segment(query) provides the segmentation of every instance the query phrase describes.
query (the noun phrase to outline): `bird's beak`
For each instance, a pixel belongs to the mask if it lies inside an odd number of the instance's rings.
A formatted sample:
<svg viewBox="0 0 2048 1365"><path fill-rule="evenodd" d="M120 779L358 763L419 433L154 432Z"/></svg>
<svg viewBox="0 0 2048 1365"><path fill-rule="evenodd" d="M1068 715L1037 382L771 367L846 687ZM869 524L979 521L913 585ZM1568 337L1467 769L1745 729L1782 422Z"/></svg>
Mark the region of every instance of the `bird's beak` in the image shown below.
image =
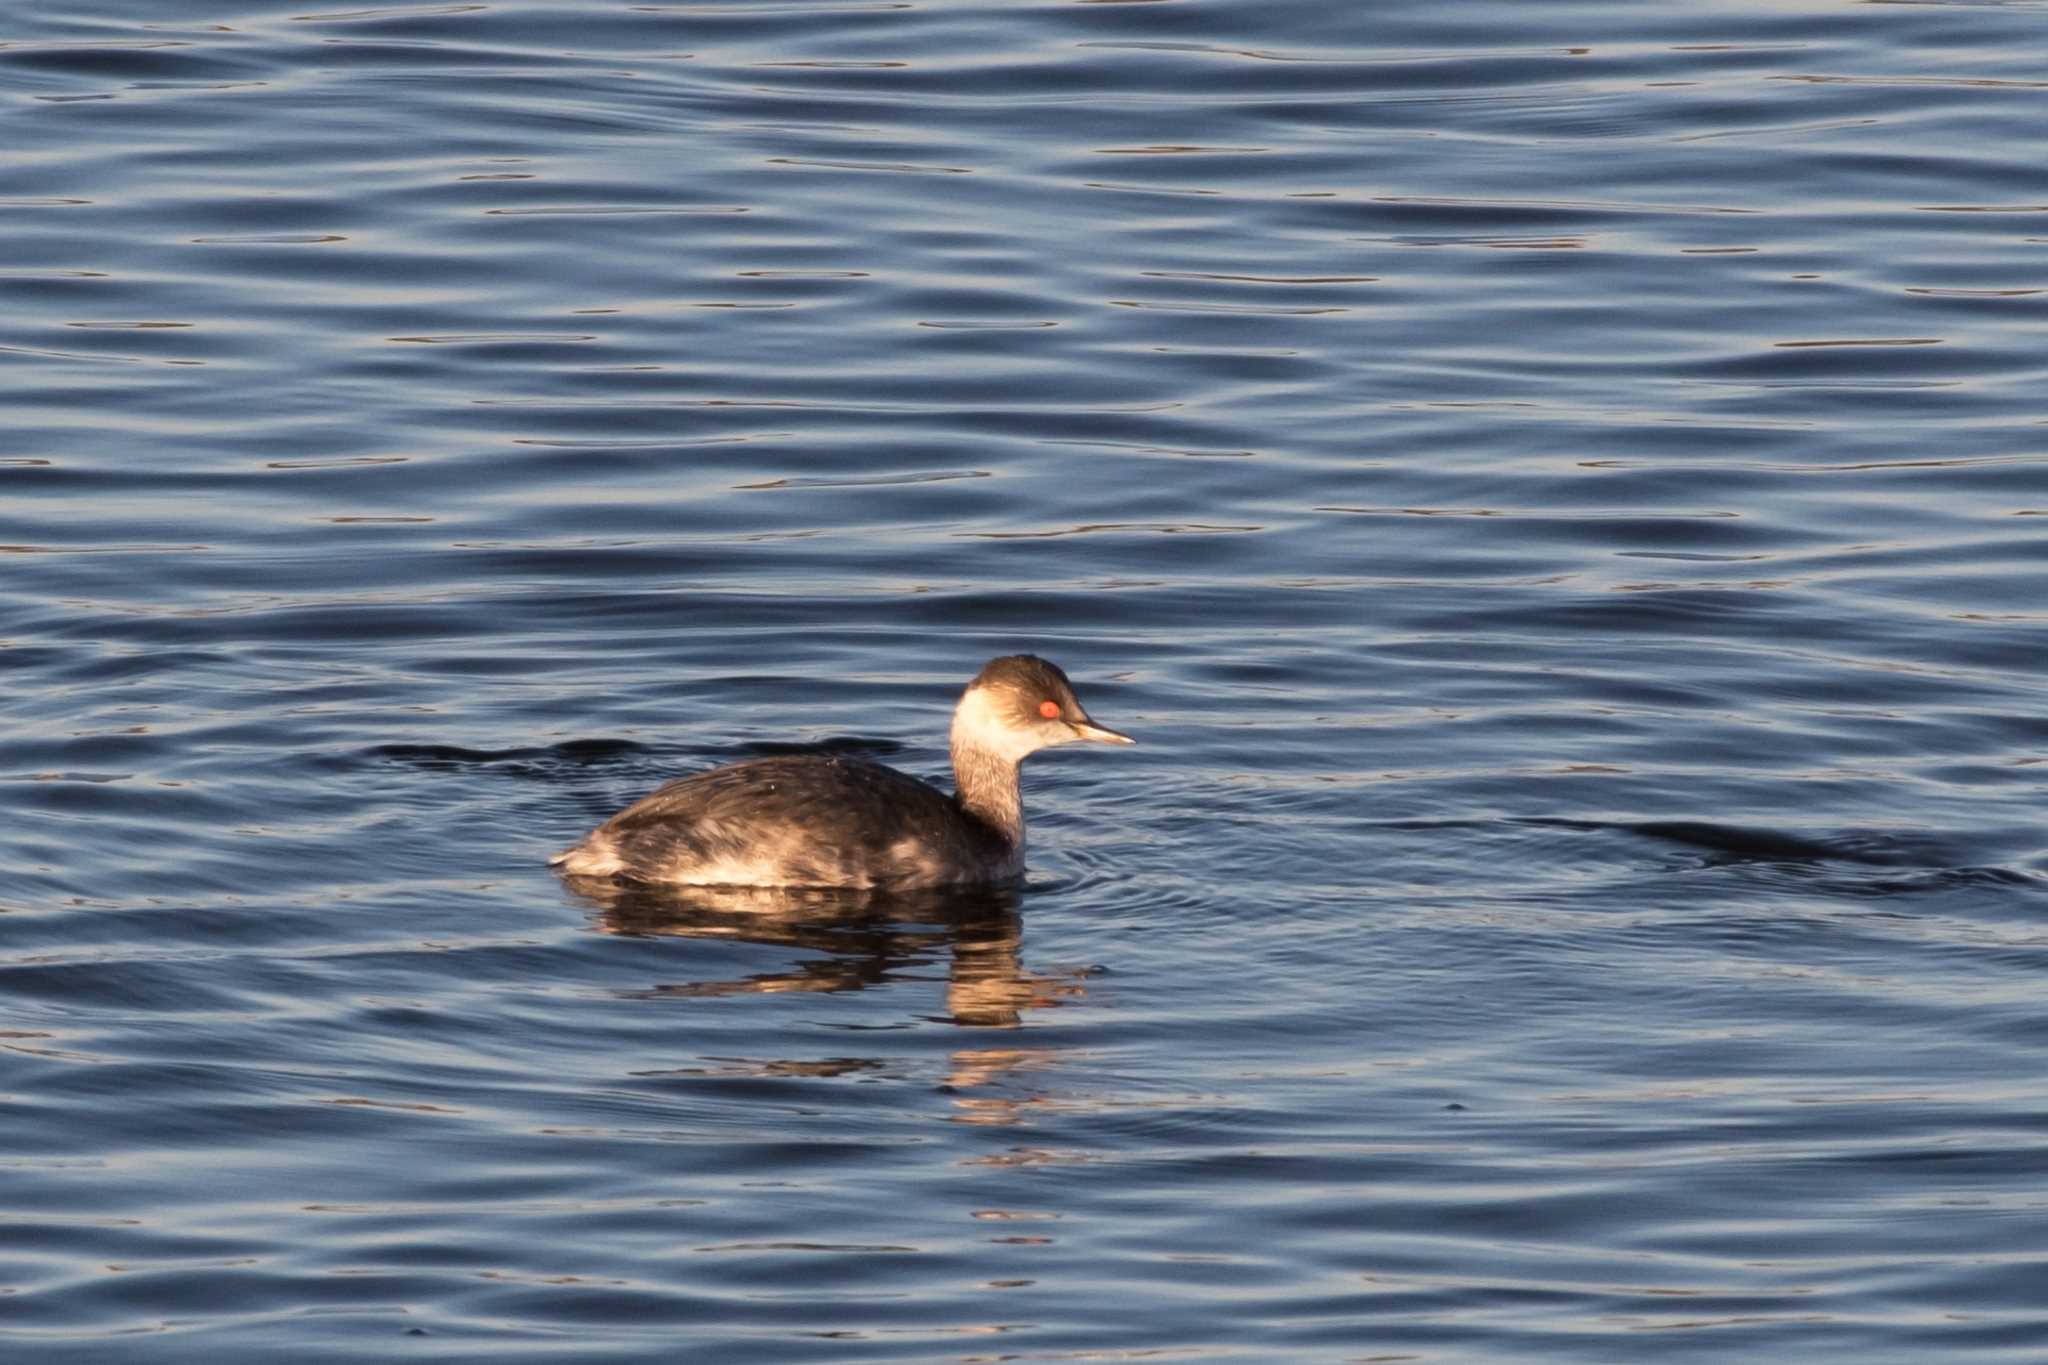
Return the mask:
<svg viewBox="0 0 2048 1365"><path fill-rule="evenodd" d="M1078 739L1110 744L1125 745L1135 744L1135 740L1124 734L1086 722L1069 722Z"/></svg>

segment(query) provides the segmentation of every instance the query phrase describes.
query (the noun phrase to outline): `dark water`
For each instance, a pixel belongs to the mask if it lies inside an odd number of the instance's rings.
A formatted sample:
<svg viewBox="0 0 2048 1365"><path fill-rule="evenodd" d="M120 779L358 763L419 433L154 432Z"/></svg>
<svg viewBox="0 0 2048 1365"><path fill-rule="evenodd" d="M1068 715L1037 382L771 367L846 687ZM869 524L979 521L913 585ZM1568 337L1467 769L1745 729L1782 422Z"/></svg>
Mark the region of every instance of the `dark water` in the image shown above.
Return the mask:
<svg viewBox="0 0 2048 1365"><path fill-rule="evenodd" d="M9 9L0 48L0 1351L10 1359L941 1361L2028 1361L2048 1344L2048 4L1684 3L491 3L329 10L83 0ZM1042 651L1140 748L1035 761L1031 879L1014 897L786 908L571 894L542 859L664 776L788 743L832 740L938 775L950 700L989 654Z"/></svg>

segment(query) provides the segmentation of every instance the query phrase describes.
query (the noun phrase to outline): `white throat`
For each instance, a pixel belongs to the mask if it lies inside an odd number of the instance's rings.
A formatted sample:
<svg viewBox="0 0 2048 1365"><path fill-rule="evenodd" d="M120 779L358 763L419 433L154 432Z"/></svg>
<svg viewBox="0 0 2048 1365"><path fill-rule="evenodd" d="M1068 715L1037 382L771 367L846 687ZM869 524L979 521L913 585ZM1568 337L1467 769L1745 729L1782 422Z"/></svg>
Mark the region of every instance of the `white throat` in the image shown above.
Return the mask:
<svg viewBox="0 0 2048 1365"><path fill-rule="evenodd" d="M1036 734L1012 726L1000 715L988 690L983 688L972 688L963 695L956 709L950 733L950 746L956 758L963 750L997 759L1006 764L1015 765L1042 745Z"/></svg>

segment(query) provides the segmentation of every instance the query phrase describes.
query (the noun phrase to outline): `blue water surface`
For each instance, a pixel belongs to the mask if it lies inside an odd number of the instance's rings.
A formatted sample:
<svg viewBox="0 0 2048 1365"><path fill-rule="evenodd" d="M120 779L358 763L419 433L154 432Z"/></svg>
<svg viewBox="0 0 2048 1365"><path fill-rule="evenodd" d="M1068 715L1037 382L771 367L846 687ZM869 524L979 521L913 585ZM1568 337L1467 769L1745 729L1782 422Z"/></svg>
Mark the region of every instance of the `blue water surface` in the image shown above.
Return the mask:
<svg viewBox="0 0 2048 1365"><path fill-rule="evenodd" d="M300 12L265 0L71 0L0 17L0 1356L39 1361L1394 1362L2041 1362L2048 1346L2048 47L2047 3L1328 4L1327 0L518 0ZM945 780L948 708L986 657L1022 649L1052 657L1137 749L1044 755L1027 769L1031 873L1016 891L861 904L564 887L545 857L669 775L823 743Z"/></svg>

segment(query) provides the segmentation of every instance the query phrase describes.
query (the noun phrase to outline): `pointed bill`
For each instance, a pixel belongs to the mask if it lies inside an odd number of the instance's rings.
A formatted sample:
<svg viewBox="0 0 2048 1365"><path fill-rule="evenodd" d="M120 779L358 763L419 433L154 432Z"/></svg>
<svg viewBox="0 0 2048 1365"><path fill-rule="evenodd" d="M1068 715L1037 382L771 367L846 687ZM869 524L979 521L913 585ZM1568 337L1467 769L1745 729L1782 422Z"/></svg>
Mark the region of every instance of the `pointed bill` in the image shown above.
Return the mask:
<svg viewBox="0 0 2048 1365"><path fill-rule="evenodd" d="M1081 739L1110 744L1133 745L1136 741L1129 736L1089 722L1070 722L1076 735Z"/></svg>

